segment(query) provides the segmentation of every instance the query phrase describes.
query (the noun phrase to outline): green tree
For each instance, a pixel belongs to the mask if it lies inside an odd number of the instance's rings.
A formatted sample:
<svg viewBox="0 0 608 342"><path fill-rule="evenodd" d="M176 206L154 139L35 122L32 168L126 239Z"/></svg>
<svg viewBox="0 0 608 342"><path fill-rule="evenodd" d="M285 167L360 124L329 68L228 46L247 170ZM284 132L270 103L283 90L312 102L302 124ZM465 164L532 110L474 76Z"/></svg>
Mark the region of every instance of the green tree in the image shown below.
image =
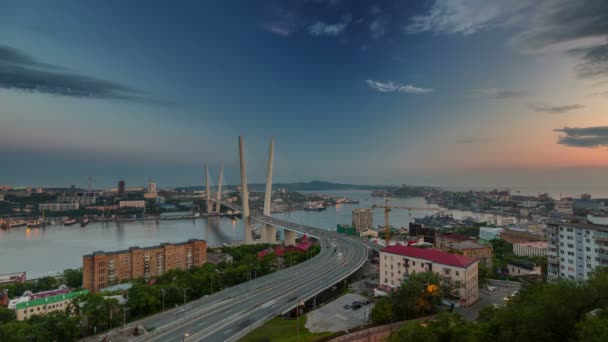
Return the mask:
<svg viewBox="0 0 608 342"><path fill-rule="evenodd" d="M477 341L476 331L474 326L470 323L464 320L460 315L444 312L437 315L436 319L423 322L416 322L408 323L396 333L390 336L389 342L414 341L432 342L453 341Z"/></svg>
<svg viewBox="0 0 608 342"><path fill-rule="evenodd" d="M378 324L382 324L387 323L392 321L392 310L393 310L391 301L389 297L381 297L378 301L374 306L371 312L371 319L374 323Z"/></svg>
<svg viewBox="0 0 608 342"><path fill-rule="evenodd" d="M13 321L15 320L15 311L13 310L11 310L6 307L0 307L0 324L1 324Z"/></svg>
<svg viewBox="0 0 608 342"><path fill-rule="evenodd" d="M608 314L605 313L599 317L590 317L577 324L577 335L580 341L593 342L599 342L608 341Z"/></svg>
<svg viewBox="0 0 608 342"><path fill-rule="evenodd" d="M68 287L73 288L82 288L83 274L81 269L68 269L63 272L63 276L64 282Z"/></svg>

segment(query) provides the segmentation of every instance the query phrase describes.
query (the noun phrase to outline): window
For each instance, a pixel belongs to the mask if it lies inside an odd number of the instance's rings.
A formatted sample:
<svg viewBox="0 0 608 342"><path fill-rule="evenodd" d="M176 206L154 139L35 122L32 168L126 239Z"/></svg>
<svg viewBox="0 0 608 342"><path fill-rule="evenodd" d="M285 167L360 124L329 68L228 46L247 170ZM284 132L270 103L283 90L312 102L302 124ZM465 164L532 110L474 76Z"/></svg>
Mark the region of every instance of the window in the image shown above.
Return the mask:
<svg viewBox="0 0 608 342"><path fill-rule="evenodd" d="M455 271L455 275L458 276L459 276L459 271Z"/></svg>
<svg viewBox="0 0 608 342"><path fill-rule="evenodd" d="M591 248L590 247L586 247L586 251L591 251Z"/></svg>

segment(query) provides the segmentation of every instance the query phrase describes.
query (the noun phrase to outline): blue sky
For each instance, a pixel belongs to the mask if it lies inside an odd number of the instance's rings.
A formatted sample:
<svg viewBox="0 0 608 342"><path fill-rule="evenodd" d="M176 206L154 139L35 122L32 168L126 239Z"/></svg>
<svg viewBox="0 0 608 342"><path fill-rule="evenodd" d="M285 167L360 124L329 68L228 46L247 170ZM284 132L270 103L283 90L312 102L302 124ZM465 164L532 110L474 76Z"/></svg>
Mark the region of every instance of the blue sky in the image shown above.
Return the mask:
<svg viewBox="0 0 608 342"><path fill-rule="evenodd" d="M149 175L163 185L188 185L202 182L202 162L226 163L228 182L237 183L237 135L245 135L251 180L262 181L268 138L273 135L277 139L276 179L280 181L332 180L336 182L449 185L574 183L587 174L586 182L601 182L597 172L608 167L606 118L608 7L600 1L483 1L479 0L375 1L301 0L287 1L186 1L182 2L118 1L93 2L71 1L8 1L0 3L0 184L60 185L85 183L90 174L99 186L108 186L123 178L130 184L143 184Z"/></svg>

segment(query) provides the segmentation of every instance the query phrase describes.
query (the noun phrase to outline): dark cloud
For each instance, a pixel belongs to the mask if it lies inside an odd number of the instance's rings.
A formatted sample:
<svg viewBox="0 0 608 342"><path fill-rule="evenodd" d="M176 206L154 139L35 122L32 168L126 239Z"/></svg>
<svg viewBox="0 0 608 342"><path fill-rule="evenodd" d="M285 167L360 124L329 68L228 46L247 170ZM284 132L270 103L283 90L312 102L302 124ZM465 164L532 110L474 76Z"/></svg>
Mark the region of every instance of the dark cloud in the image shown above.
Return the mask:
<svg viewBox="0 0 608 342"><path fill-rule="evenodd" d="M540 104L533 104L529 106L535 111L538 112L552 113L556 114L563 113L583 108L586 106L579 104L566 105L558 106L551 106Z"/></svg>
<svg viewBox="0 0 608 342"><path fill-rule="evenodd" d="M43 63L17 49L6 46L0 46L0 88L10 89L72 97L131 100L162 103L144 98L142 92L131 87L110 81L91 77L67 71L63 68Z"/></svg>
<svg viewBox="0 0 608 342"><path fill-rule="evenodd" d="M519 46L529 49L540 49L557 44L567 44L579 41L587 41L585 48L577 48L568 50L569 53L580 56L581 62L576 69L579 77L586 78L608 75L608 44L606 40L608 36L608 1L602 0L556 0L552 1L543 1L531 19L532 27L516 37L515 41Z"/></svg>
<svg viewBox="0 0 608 342"><path fill-rule="evenodd" d="M519 90L507 90L492 88L485 88L483 89L474 89L472 92L477 95L490 98L499 99L505 99L518 98L526 96L526 92Z"/></svg>
<svg viewBox="0 0 608 342"><path fill-rule="evenodd" d="M591 148L595 147L608 146L608 126L598 126L594 127L576 128L566 127L554 130L555 132L564 133L558 139L558 144L574 147L580 147Z"/></svg>

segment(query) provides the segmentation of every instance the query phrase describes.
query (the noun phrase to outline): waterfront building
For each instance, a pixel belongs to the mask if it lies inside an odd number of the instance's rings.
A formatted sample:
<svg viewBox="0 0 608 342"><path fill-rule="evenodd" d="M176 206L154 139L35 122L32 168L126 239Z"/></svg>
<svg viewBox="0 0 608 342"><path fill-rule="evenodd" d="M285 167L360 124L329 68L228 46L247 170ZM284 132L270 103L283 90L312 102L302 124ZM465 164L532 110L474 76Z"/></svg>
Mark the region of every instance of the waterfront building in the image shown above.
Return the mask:
<svg viewBox="0 0 608 342"><path fill-rule="evenodd" d="M479 234L479 238L488 241L499 238L500 233L504 231L504 229L502 228L486 227L480 227Z"/></svg>
<svg viewBox="0 0 608 342"><path fill-rule="evenodd" d="M192 239L182 243L166 243L156 246L142 248L138 247L132 247L127 250L108 252L99 251L92 254L83 256L83 287L88 290L96 292L103 288L116 284L123 280L139 278L149 279L172 269L189 269L197 266L201 266L207 262L207 243L203 240Z"/></svg>
<svg viewBox="0 0 608 342"><path fill-rule="evenodd" d="M587 280L591 272L597 267L608 267L608 226L585 223L575 223L553 222L547 224L547 255L548 259L547 282L555 282L559 279L567 279L581 281Z"/></svg>
<svg viewBox="0 0 608 342"><path fill-rule="evenodd" d="M536 242L514 243L513 246L513 254L520 256L547 256L547 242L541 241Z"/></svg>
<svg viewBox="0 0 608 342"><path fill-rule="evenodd" d="M479 261L479 265L491 269L492 267L492 259L493 249L491 244L482 245L474 240L476 239L456 233L447 233L443 234L438 234L436 237L435 246L439 249L445 252L456 252L468 257L476 259Z"/></svg>
<svg viewBox="0 0 608 342"><path fill-rule="evenodd" d="M380 265L379 272L380 287L392 289L400 286L411 274L429 271L438 274L442 279L442 285L452 287L452 294L460 298L460 305L468 306L478 301L478 260L461 255L444 252L434 248L422 248L396 245L384 248L380 252Z"/></svg>
<svg viewBox="0 0 608 342"><path fill-rule="evenodd" d="M118 182L117 195L120 197L124 196L126 192L126 182L123 180L121 180Z"/></svg>
<svg viewBox="0 0 608 342"><path fill-rule="evenodd" d="M514 217L492 216L487 219L487 225L489 225L499 227L503 227L515 224L517 223L517 219Z"/></svg>
<svg viewBox="0 0 608 342"><path fill-rule="evenodd" d="M77 203L82 206L93 205L96 203L96 200L101 194L97 192L92 192L77 192L63 193L57 197L57 202L62 203Z"/></svg>
<svg viewBox="0 0 608 342"><path fill-rule="evenodd" d="M15 310L16 316L18 321L22 321L36 315L45 315L48 313L58 311L65 312L72 300L76 297L90 292L86 290L81 291L77 291L40 298L27 301L16 304Z"/></svg>
<svg viewBox="0 0 608 342"><path fill-rule="evenodd" d="M131 200L129 201L120 201L119 203L119 207L122 208L126 207L137 208L144 208L145 206L145 201L143 200Z"/></svg>
<svg viewBox="0 0 608 342"><path fill-rule="evenodd" d="M38 209L40 210L38 211L55 212L70 211L77 210L81 207L79 203L46 203L44 204L39 204Z"/></svg>
<svg viewBox="0 0 608 342"><path fill-rule="evenodd" d="M512 260L507 263L507 267L509 275L515 277L531 275L532 274L541 275L541 266L536 265L532 262L525 260Z"/></svg>
<svg viewBox="0 0 608 342"><path fill-rule="evenodd" d="M356 230L358 232L364 231L373 227L373 213L372 209L366 208L356 208L352 210L352 225Z"/></svg>
<svg viewBox="0 0 608 342"><path fill-rule="evenodd" d="M21 284L25 283L26 279L26 272L20 272L16 273L4 274L0 275L0 285L13 284L21 283Z"/></svg>

